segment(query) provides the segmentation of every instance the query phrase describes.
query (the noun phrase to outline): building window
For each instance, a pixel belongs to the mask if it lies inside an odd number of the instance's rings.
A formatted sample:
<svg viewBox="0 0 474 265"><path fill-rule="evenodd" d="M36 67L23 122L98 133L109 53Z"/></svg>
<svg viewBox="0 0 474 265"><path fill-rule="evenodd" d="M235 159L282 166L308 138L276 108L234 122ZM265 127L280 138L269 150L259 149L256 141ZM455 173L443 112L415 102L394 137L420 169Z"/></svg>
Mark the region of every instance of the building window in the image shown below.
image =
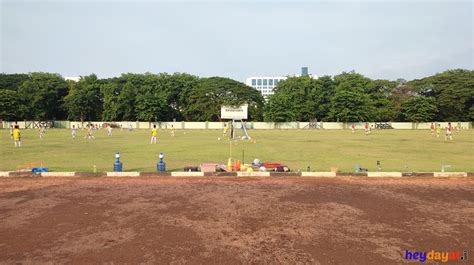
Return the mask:
<svg viewBox="0 0 474 265"><path fill-rule="evenodd" d="M269 79L268 81L270 86L273 86L273 79Z"/></svg>
<svg viewBox="0 0 474 265"><path fill-rule="evenodd" d="M257 80L257 85L260 86L262 85L262 80L260 79Z"/></svg>
<svg viewBox="0 0 474 265"><path fill-rule="evenodd" d="M276 87L279 81L278 79L274 79L274 84Z"/></svg>
<svg viewBox="0 0 474 265"><path fill-rule="evenodd" d="M267 84L267 79L263 79L263 85L266 86Z"/></svg>
<svg viewBox="0 0 474 265"><path fill-rule="evenodd" d="M252 83L251 81L252 85L252 86L256 86L256 79L252 79Z"/></svg>

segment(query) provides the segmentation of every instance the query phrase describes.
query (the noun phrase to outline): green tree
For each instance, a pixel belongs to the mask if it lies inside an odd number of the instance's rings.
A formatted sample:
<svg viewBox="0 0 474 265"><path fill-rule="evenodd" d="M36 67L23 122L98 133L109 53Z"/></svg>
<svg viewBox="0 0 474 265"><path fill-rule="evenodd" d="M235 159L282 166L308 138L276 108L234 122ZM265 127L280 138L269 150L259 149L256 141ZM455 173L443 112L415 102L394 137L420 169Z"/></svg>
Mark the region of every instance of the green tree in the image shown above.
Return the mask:
<svg viewBox="0 0 474 265"><path fill-rule="evenodd" d="M24 116L25 119L45 120L48 119L65 119L66 113L63 105L64 103L64 98L67 94L68 87L66 82L59 74L45 73L32 73L30 78L22 83L19 88L19 92L22 96L27 107L25 107Z"/></svg>
<svg viewBox="0 0 474 265"><path fill-rule="evenodd" d="M371 80L358 73L352 72L345 72L334 77L335 89L335 93L331 100L331 107L329 115L330 119L334 121L346 122L369 121L373 119L375 110L369 94L369 87Z"/></svg>
<svg viewBox="0 0 474 265"><path fill-rule="evenodd" d="M187 74L177 73L171 75L166 73L154 74L150 73L140 74L127 73L123 74L119 77L105 80L101 90L104 98L104 107L103 118L106 120L133 120L146 117L147 120L153 120L157 119L162 120L181 120L185 118L183 112L189 100L189 94L194 88L199 79L195 76ZM160 112L153 115L148 111L146 106L151 107ZM165 98L165 104L161 101ZM145 100L145 102L140 101Z"/></svg>
<svg viewBox="0 0 474 265"><path fill-rule="evenodd" d="M329 121L329 114L331 106L331 99L334 93L335 86L334 82L330 76L323 76L315 80L316 88L313 92L314 93L311 98L314 100L315 107L314 105L315 111L314 116L323 121Z"/></svg>
<svg viewBox="0 0 474 265"><path fill-rule="evenodd" d="M318 79L314 79L308 76L291 77L279 83L275 90L275 94L269 97L265 111L265 120L272 121L289 121L288 119L303 121L308 121L316 118L320 120L326 120L328 116L330 104L330 99L334 89L333 80L328 76L324 76ZM284 109L279 105L284 103Z"/></svg>
<svg viewBox="0 0 474 265"><path fill-rule="evenodd" d="M121 91L121 87L118 81L115 78L111 79L104 80L100 87L100 91L103 99L103 105L102 120L107 121L112 121L123 120L121 116L120 109L121 108L117 101Z"/></svg>
<svg viewBox="0 0 474 265"><path fill-rule="evenodd" d="M306 121L315 118L315 107L316 105L314 101L317 98L317 94L315 90L317 90L316 84L312 78L308 76L302 77L291 77L285 80L279 82L278 86L275 89L275 93L268 98L268 106L265 111L269 112L264 116L272 121L287 121L288 115L291 113L293 120L297 120ZM288 109L282 113L282 109L277 105L281 103Z"/></svg>
<svg viewBox="0 0 474 265"><path fill-rule="evenodd" d="M299 115L293 107L293 103L289 95L285 93L278 93L271 96L268 102L265 107L264 118L265 121L280 122L286 122L295 121Z"/></svg>
<svg viewBox="0 0 474 265"><path fill-rule="evenodd" d="M5 89L11 90L18 91L18 89L22 83L30 79L30 76L27 74L8 74L0 73L0 90Z"/></svg>
<svg viewBox="0 0 474 265"><path fill-rule="evenodd" d="M390 102L393 109L394 115L394 120L398 121L402 121L404 119L402 114L401 112L402 104L412 97L417 96L418 94L413 87L408 84L406 80L402 79L398 79L395 86L391 91L389 97Z"/></svg>
<svg viewBox="0 0 474 265"><path fill-rule="evenodd" d="M436 116L438 110L434 99L429 97L421 96L416 96L418 97L413 97L407 100L402 106L402 115L406 121L415 122L423 122L432 121Z"/></svg>
<svg viewBox="0 0 474 265"><path fill-rule="evenodd" d="M373 109L371 108L370 99L368 95L360 92L342 89L337 89L335 94L332 99L332 104L330 114L330 118L335 121L343 122L347 122L368 121L372 120L372 116Z"/></svg>
<svg viewBox="0 0 474 265"><path fill-rule="evenodd" d="M69 93L65 99L65 105L67 109L69 119L78 120L84 121L87 120L93 121L100 120L102 113L102 109L103 103L101 94L100 90L102 85L95 74L90 74L92 75L81 77L77 83L70 83L71 87L70 86Z"/></svg>
<svg viewBox="0 0 474 265"><path fill-rule="evenodd" d="M372 81L368 78L360 74L353 71L349 71L351 72L344 72L338 75L334 76L334 81L335 89L342 89L340 88L348 89L359 92L367 93L369 92L368 88L371 82Z"/></svg>
<svg viewBox="0 0 474 265"><path fill-rule="evenodd" d="M397 86L397 82L386 80L372 80L367 86L366 90L368 94L373 107L372 117L374 121L395 121L398 115L394 102L390 98L393 89Z"/></svg>
<svg viewBox="0 0 474 265"><path fill-rule="evenodd" d="M470 111L474 103L474 70L469 70L458 69L454 70L449 70L432 76L417 80L410 81L409 84L422 95L434 98L439 113L434 119L444 121L469 121L473 120L472 112Z"/></svg>
<svg viewBox="0 0 474 265"><path fill-rule="evenodd" d="M153 121L168 120L168 116L170 107L167 103L167 98L165 90L165 79L163 75L159 75L148 73L142 74L128 74L121 77L127 80L126 87L130 94L133 89L136 95L135 102L135 112L138 120ZM121 103L125 100L123 95Z"/></svg>
<svg viewBox="0 0 474 265"><path fill-rule="evenodd" d="M23 118L23 110L24 103L21 95L17 91L6 89L0 89L0 120L7 120L11 121L15 120L19 120Z"/></svg>
<svg viewBox="0 0 474 265"><path fill-rule="evenodd" d="M166 115L164 111L168 108L165 96L162 94L156 92L156 94L150 91L147 93L137 95L137 103L136 105L137 119L147 121L155 121L166 120Z"/></svg>
<svg viewBox="0 0 474 265"><path fill-rule="evenodd" d="M176 73L167 77L168 82L165 88L167 99L168 104L170 107L170 120L174 119L181 120L188 120L192 117L186 117L184 113L187 105L190 104L189 100L191 91L195 89L199 82L199 78L193 75L182 73Z"/></svg>
<svg viewBox="0 0 474 265"><path fill-rule="evenodd" d="M120 119L123 120L135 120L137 119L136 110L135 105L136 107L137 88L131 83L127 82L123 87L118 97L117 98L117 102L116 102Z"/></svg>
<svg viewBox="0 0 474 265"><path fill-rule="evenodd" d="M190 91L189 94L188 104L183 109L184 116L195 121L216 121L220 120L220 110L222 105L235 106L244 104L248 104L248 115L250 120L261 120L263 115L262 112L264 101L260 92L244 84L231 79L219 77L212 77L200 79L195 88Z"/></svg>

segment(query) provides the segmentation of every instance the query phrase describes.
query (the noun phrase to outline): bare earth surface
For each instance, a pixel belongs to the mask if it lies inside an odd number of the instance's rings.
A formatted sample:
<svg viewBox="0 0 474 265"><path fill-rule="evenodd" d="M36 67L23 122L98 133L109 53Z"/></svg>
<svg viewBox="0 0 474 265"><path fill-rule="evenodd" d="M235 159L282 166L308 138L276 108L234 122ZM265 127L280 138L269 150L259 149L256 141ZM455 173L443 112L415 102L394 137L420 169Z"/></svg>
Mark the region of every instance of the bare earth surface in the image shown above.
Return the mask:
<svg viewBox="0 0 474 265"><path fill-rule="evenodd" d="M0 263L136 263L209 264L264 263L361 264L398 264L407 262L403 259L404 251L455 250L467 250L473 254L474 238L474 179L388 178L224 178L94 178L70 179L64 178L0 179Z"/></svg>

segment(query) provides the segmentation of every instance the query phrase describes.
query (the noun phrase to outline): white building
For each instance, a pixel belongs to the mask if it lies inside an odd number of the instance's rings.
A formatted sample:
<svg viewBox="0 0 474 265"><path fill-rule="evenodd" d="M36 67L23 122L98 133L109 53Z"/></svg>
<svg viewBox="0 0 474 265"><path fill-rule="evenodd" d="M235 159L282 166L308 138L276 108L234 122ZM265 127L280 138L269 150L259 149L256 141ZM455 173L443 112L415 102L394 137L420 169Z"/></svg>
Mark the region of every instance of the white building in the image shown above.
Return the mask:
<svg viewBox="0 0 474 265"><path fill-rule="evenodd" d="M271 77L266 76L268 77L251 77L247 78L245 83L249 86L254 88L261 92L262 95L266 100L269 96L274 94L274 90L273 89L277 86L280 81L285 80L291 76L281 77L283 76ZM293 77L302 76L309 76L312 78L319 78L315 75L308 74L308 67L302 67L301 71L301 75L292 75Z"/></svg>
<svg viewBox="0 0 474 265"><path fill-rule="evenodd" d="M246 85L250 86L260 91L264 98L266 98L269 96L274 94L273 90L277 85L280 81L287 79L287 77L283 77L279 76L281 77L250 77L246 79Z"/></svg>
<svg viewBox="0 0 474 265"><path fill-rule="evenodd" d="M65 80L71 80L77 82L80 80L80 77L64 77Z"/></svg>

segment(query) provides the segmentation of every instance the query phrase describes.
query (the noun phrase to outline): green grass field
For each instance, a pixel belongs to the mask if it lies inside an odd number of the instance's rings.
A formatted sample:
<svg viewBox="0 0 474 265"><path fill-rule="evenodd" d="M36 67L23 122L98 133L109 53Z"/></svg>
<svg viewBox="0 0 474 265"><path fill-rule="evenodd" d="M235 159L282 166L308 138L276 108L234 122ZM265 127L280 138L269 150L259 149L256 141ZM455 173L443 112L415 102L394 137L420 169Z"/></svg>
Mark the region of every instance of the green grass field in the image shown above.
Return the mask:
<svg viewBox="0 0 474 265"><path fill-rule="evenodd" d="M367 167L369 171L376 171L376 161L381 160L383 171L440 171L442 165L452 165L447 171L474 171L474 130L464 130L453 135L453 141L445 142L443 134L440 138L432 137L428 130L395 130L375 131L368 137L360 130L353 134L348 130L252 130L248 132L255 141L232 141L232 158L242 159L244 150L245 162L249 163L257 157L262 161L274 161L286 163L292 171L305 171L309 165L312 171L329 171L331 167L337 167L340 171L353 172L355 163L362 167ZM40 161L51 171L75 171L92 172L95 165L98 172L105 171L112 171L116 151L120 151L125 171L156 171L159 151L164 152L168 171L177 171L188 165L198 165L204 162L215 162L225 164L230 154L230 140L218 140L222 135L222 130L177 130L173 138L167 130L160 130L157 145L150 145L150 132L146 130L126 131L114 130L112 137L107 137L105 129L96 132L94 141L84 139L85 131L78 130L77 140L72 140L70 130L62 129L50 129L40 141L38 130L22 130L22 148L15 148L7 130L0 131L0 170L14 170L29 163Z"/></svg>

